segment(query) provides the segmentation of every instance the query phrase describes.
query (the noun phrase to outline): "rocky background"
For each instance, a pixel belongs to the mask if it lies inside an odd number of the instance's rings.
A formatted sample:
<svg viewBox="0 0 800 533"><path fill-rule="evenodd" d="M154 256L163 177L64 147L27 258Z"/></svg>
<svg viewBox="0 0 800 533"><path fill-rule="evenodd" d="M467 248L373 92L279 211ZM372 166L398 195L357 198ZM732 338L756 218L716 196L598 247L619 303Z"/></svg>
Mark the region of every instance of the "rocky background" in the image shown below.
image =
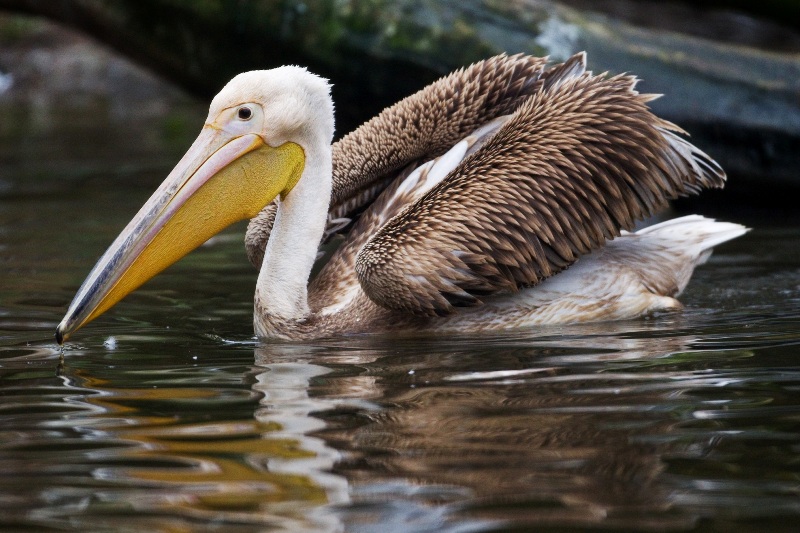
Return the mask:
<svg viewBox="0 0 800 533"><path fill-rule="evenodd" d="M38 96L41 92L64 93L63 101L95 98L115 121L133 123L144 117L160 120L161 128L148 134L141 130L146 142L159 143L180 136L185 123L193 129L200 111L175 112L175 109L194 109L190 96L204 102L237 72L289 63L304 64L333 81L339 134L345 133L384 107L452 69L493 54L524 52L560 59L585 49L594 72L633 72L643 79L640 90L666 94L652 105L658 113L688 129L697 144L720 161L731 176L725 200L792 204L800 187L800 4L789 0L679 2L619 0L399 0L283 0L199 1L185 0L61 0L0 0L0 77L0 107L20 98L50 106L63 99ZM88 36L132 60L137 68L79 35ZM10 149L0 147L0 157L14 157Z"/></svg>

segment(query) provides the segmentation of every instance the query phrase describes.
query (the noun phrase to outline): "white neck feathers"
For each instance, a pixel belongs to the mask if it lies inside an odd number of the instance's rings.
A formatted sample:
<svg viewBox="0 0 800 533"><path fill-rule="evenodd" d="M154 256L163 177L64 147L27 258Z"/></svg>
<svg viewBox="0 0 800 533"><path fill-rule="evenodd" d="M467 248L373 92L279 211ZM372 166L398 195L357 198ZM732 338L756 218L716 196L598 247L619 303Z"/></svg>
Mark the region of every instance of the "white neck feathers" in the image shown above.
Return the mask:
<svg viewBox="0 0 800 533"><path fill-rule="evenodd" d="M307 295L307 285L326 223L332 188L331 144L335 122L329 82L299 67L287 66L270 70L246 72L235 77L217 96L212 103L209 118L244 102L252 102L263 110L260 135L270 146L277 147L289 142L295 143L303 149L305 157L304 168L299 180L285 198L278 200L278 210L259 275L255 293L255 329L259 338L280 335L280 325L304 319L310 313Z"/></svg>
<svg viewBox="0 0 800 533"><path fill-rule="evenodd" d="M304 319L310 312L307 296L307 286L326 224L332 186L332 168L330 145L319 144L305 147L305 168L299 181L286 198L279 202L277 214L257 282L255 297L255 333L260 337L274 336L274 329L267 322L274 320L281 322L293 322Z"/></svg>

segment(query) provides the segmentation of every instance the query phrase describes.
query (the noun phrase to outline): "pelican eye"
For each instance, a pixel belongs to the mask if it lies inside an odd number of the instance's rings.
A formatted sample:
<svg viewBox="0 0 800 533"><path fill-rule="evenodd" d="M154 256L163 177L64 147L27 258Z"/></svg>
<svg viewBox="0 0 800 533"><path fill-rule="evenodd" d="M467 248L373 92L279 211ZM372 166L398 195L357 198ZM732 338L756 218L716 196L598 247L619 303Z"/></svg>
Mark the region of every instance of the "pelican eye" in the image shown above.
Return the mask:
<svg viewBox="0 0 800 533"><path fill-rule="evenodd" d="M238 111L237 115L239 119L245 121L249 120L252 116L253 115L252 110L248 107L242 107L238 109Z"/></svg>

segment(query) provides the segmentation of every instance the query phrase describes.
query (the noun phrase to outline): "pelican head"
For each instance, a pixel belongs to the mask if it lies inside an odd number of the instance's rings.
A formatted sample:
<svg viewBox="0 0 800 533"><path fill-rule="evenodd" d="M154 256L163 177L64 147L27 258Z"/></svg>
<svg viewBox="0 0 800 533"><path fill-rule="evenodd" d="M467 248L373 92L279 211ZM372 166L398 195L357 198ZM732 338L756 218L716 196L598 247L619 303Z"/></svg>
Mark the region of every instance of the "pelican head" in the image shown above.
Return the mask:
<svg viewBox="0 0 800 533"><path fill-rule="evenodd" d="M234 77L212 101L207 119L198 137L177 165L99 260L78 291L56 332L56 340L61 344L75 331L106 311L131 292L232 223L253 217L275 198L289 195L304 173L309 148L330 145L333 134L333 110L328 82L299 67L290 66L267 70L247 72Z"/></svg>

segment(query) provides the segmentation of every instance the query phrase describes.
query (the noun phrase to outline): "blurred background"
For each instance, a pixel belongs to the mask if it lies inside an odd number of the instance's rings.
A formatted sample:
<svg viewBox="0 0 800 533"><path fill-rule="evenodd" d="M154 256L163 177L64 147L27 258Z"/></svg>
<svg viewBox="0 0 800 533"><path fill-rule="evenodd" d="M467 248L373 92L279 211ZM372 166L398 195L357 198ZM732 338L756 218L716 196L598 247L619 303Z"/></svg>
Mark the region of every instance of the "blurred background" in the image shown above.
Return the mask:
<svg viewBox="0 0 800 533"><path fill-rule="evenodd" d="M93 172L125 173L133 167L168 167L201 125L208 100L237 72L291 63L305 65L333 81L339 136L347 132L383 108L451 70L494 54L525 52L560 60L579 50L588 50L589 65L594 71L631 72L642 78L641 90L667 95L653 104L657 112L690 131L696 144L720 161L732 177L724 200L773 204L795 196L800 183L800 3L788 0L671 2L642 0L388 1L293 1L247 0L237 1L143 0L136 3L111 0L0 0L0 175L9 175L8 167L26 156L30 143L49 143L48 160L26 160L21 173L35 175L59 168L66 179ZM13 186L6 179L0 190ZM719 196L707 193L710 202Z"/></svg>

